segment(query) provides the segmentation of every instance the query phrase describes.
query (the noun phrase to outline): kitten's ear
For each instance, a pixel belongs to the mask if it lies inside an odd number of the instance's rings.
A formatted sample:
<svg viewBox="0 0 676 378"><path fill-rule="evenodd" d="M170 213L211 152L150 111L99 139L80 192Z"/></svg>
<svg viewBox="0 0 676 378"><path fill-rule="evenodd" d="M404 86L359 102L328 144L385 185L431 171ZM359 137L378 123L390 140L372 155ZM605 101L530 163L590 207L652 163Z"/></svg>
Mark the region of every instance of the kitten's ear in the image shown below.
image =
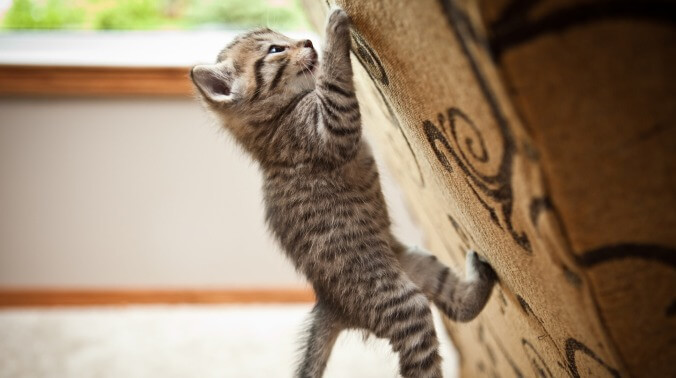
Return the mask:
<svg viewBox="0 0 676 378"><path fill-rule="evenodd" d="M194 84L204 99L211 103L222 104L230 103L235 99L232 91L232 87L234 80L234 70L225 62L212 65L198 65L192 68L190 75Z"/></svg>

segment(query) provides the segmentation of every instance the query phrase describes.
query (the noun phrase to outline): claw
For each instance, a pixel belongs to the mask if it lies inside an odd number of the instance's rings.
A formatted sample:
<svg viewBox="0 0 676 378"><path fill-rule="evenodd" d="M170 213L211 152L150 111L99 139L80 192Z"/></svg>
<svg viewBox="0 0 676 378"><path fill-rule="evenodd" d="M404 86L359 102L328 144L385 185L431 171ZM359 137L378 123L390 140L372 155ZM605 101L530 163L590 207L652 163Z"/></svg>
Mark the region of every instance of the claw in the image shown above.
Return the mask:
<svg viewBox="0 0 676 378"><path fill-rule="evenodd" d="M465 265L466 279L469 281L473 281L479 278L478 264L480 264L477 253L473 250L469 250L466 255L466 267Z"/></svg>
<svg viewBox="0 0 676 378"><path fill-rule="evenodd" d="M468 280L473 280L478 279L482 277L490 279L495 277L494 271L488 262L483 258L476 252L472 250L468 250L466 257L466 276Z"/></svg>

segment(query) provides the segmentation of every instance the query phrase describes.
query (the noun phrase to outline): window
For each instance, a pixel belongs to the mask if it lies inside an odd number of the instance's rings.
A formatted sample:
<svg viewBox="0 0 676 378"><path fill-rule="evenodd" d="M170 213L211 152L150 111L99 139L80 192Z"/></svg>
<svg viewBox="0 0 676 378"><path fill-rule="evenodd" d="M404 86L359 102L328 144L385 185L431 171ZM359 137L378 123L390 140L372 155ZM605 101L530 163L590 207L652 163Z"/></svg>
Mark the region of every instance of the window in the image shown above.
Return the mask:
<svg viewBox="0 0 676 378"><path fill-rule="evenodd" d="M0 0L0 95L149 95L190 96L193 92L187 76L189 67L199 63L212 62L220 48L242 30L259 26L267 26L283 31L291 37L317 39L308 30L308 24L298 0Z"/></svg>

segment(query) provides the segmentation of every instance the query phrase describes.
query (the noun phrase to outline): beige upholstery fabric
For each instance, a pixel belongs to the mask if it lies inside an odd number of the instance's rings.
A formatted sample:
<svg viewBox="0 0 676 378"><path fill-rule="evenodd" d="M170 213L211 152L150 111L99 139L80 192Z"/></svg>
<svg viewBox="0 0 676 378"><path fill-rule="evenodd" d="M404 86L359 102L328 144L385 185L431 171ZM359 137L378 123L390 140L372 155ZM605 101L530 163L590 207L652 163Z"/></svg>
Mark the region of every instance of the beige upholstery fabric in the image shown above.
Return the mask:
<svg viewBox="0 0 676 378"><path fill-rule="evenodd" d="M449 333L460 349L463 376L667 377L676 375L676 112L676 7L672 2L461 0L338 1L353 19L353 48L357 86L365 127L387 159L410 199L410 205L426 233L429 247L451 266L462 266L466 248L474 248L491 262L501 280L484 312L470 324L447 323ZM328 3L318 0L303 0L313 22L321 32Z"/></svg>

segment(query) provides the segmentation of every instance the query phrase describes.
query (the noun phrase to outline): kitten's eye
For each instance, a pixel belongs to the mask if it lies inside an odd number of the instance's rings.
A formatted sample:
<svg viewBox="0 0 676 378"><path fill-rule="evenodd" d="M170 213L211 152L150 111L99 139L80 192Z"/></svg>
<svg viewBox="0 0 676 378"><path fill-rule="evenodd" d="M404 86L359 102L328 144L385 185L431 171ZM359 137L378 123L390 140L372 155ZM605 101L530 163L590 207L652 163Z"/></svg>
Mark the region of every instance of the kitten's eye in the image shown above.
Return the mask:
<svg viewBox="0 0 676 378"><path fill-rule="evenodd" d="M286 47L282 46L274 45L272 45L269 49L268 53L278 53L282 52L286 50Z"/></svg>

